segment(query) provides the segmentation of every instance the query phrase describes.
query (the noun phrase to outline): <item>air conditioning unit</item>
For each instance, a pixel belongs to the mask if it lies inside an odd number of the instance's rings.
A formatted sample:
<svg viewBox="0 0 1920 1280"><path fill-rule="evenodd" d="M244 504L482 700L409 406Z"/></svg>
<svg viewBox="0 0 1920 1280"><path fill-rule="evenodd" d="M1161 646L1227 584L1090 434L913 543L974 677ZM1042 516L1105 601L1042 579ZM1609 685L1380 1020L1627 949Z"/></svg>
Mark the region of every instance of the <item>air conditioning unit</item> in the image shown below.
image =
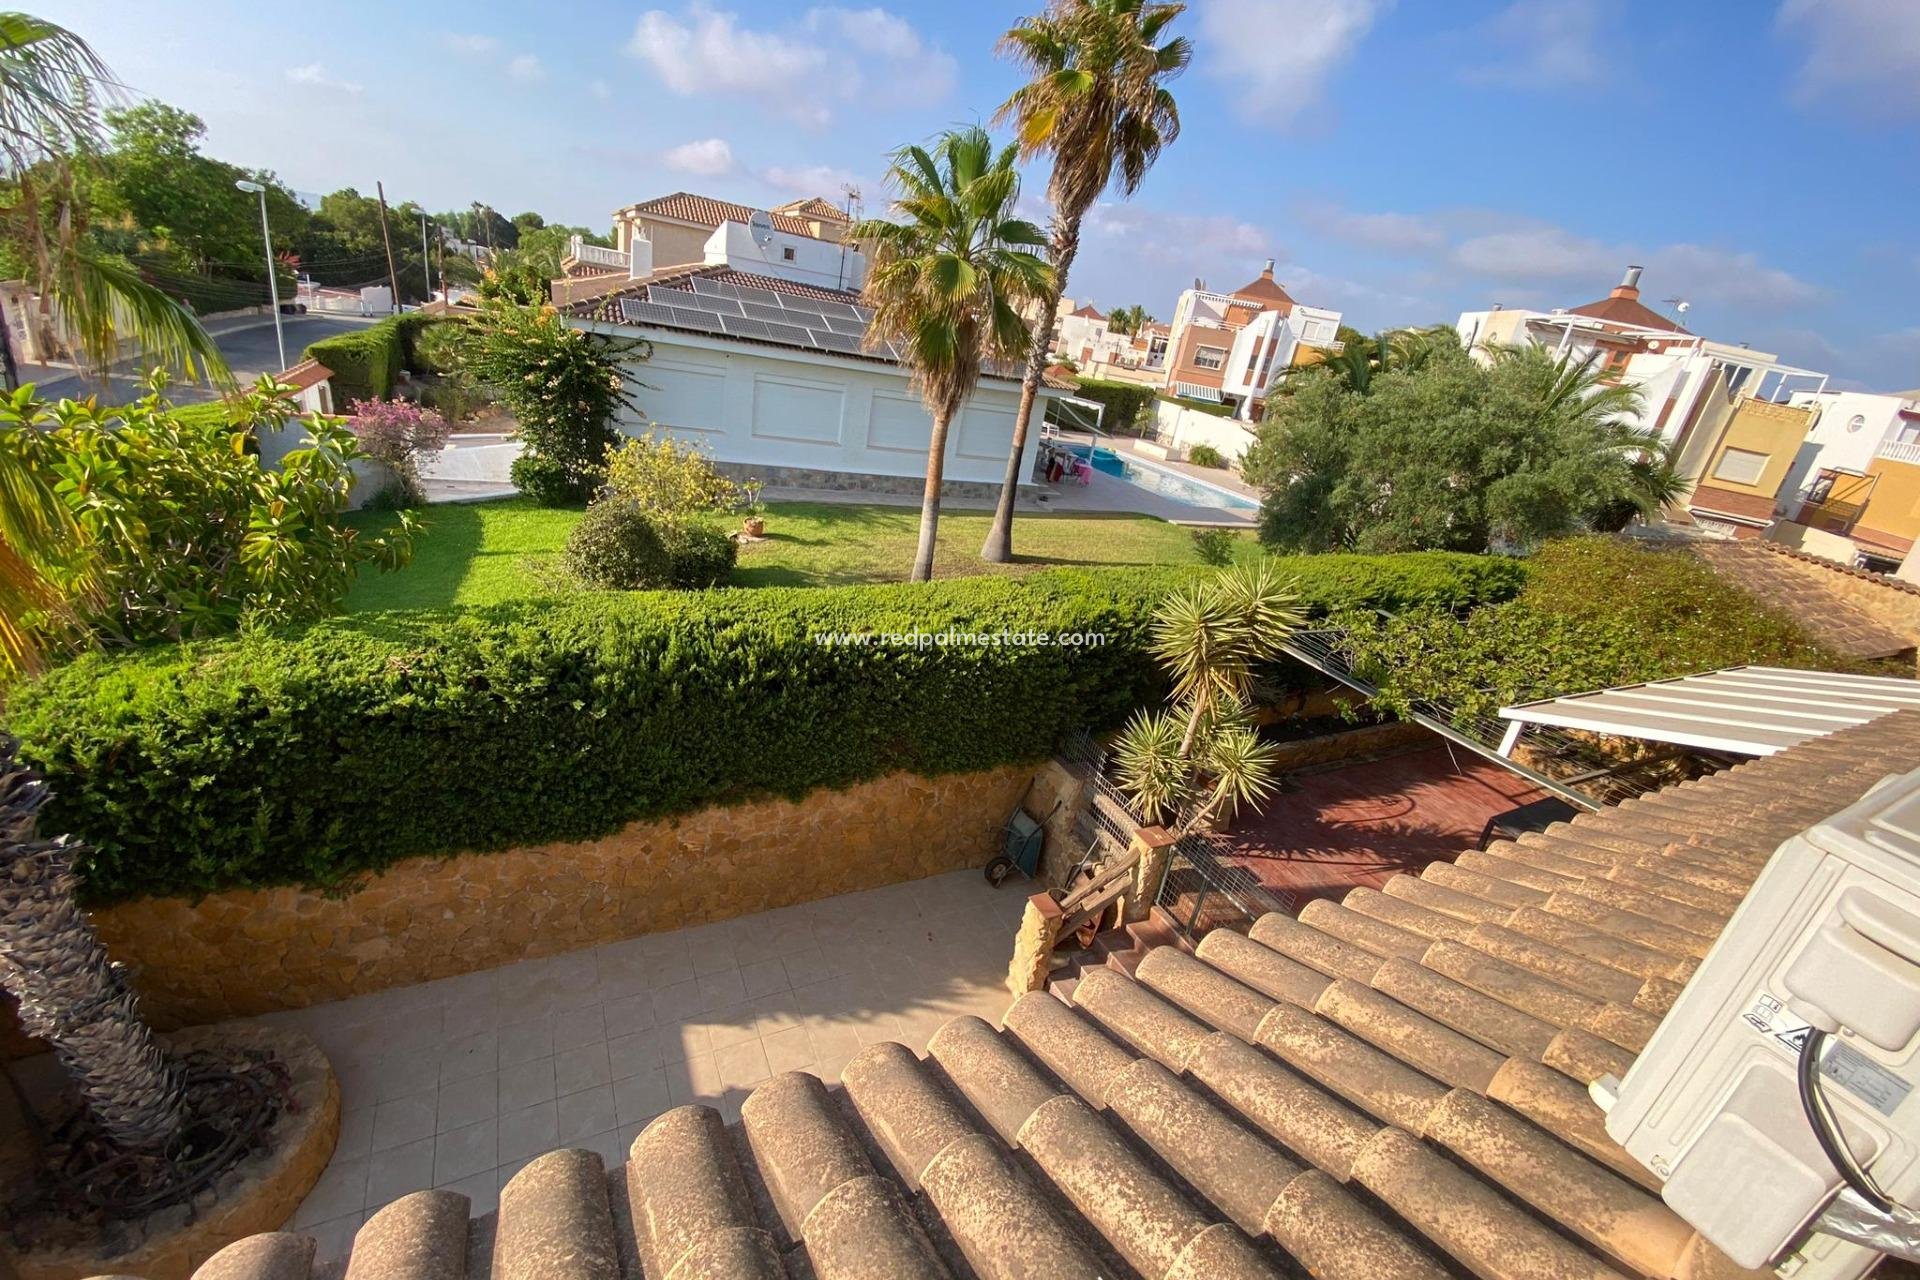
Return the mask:
<svg viewBox="0 0 1920 1280"><path fill-rule="evenodd" d="M1920 1236L1899 1207L1920 1198L1920 1101L1912 1097L1920 1074L1920 770L1889 778L1855 804L1780 846L1622 1083L1606 1079L1593 1086L1611 1136L1661 1179L1666 1203L1736 1262L1804 1280L1848 1280L1865 1275L1883 1255L1860 1239L1903 1251Z"/></svg>

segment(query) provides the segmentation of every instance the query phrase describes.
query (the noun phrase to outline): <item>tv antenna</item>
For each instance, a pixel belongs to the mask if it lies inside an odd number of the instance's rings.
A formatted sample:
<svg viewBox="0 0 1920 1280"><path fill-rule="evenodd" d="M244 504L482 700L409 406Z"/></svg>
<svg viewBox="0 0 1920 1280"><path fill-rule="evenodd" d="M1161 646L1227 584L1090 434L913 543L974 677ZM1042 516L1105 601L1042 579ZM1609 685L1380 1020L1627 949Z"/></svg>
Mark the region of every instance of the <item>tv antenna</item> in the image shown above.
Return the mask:
<svg viewBox="0 0 1920 1280"><path fill-rule="evenodd" d="M1677 314L1683 315L1690 310L1690 304L1685 298L1674 296L1663 299L1664 304L1674 309Z"/></svg>

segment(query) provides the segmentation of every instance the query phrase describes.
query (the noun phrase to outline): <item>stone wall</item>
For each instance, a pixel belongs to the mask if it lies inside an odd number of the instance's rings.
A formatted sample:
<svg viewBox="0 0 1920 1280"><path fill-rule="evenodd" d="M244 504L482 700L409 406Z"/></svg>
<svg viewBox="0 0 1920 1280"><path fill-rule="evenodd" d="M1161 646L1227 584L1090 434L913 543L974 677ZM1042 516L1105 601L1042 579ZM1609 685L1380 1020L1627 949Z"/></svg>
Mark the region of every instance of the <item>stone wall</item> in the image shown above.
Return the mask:
<svg viewBox="0 0 1920 1280"><path fill-rule="evenodd" d="M843 790L703 810L674 820L634 823L602 839L402 862L346 894L282 888L127 902L93 913L109 954L131 966L149 1017L163 1028L298 1007L969 867L983 867L997 847L999 828L1038 769L1025 766L928 779L905 772Z"/></svg>

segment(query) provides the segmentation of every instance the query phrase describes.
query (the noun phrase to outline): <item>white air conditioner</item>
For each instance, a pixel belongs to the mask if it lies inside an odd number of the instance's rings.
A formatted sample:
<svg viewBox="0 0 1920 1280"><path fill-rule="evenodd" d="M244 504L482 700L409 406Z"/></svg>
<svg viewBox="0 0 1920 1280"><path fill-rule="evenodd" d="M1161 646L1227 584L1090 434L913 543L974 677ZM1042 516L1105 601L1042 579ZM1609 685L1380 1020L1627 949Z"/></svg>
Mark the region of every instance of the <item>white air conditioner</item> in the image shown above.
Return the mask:
<svg viewBox="0 0 1920 1280"><path fill-rule="evenodd" d="M1865 1275L1882 1256L1877 1250L1836 1236L1839 1213L1876 1218L1850 1189L1842 1206L1828 1206L1844 1185L1840 1167L1853 1161L1856 1180L1903 1206L1920 1198L1920 1104L1912 1096L1920 1073L1915 1040L1920 1028L1920 770L1890 778L1849 808L1784 843L1773 856L1624 1081L1595 1084L1610 1134L1663 1181L1663 1199L1734 1261L1804 1280L1848 1280ZM1889 1227L1896 1237L1919 1238L1911 1229ZM1824 1139L1809 1111L1825 1119Z"/></svg>

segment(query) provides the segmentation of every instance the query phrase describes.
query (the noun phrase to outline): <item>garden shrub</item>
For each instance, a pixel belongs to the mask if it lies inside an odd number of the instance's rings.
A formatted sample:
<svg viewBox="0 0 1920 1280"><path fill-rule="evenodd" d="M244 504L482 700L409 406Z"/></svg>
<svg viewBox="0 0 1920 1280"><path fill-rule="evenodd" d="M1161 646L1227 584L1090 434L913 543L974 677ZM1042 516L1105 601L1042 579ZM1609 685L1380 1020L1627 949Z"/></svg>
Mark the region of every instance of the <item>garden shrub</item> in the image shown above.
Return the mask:
<svg viewBox="0 0 1920 1280"><path fill-rule="evenodd" d="M931 776L1041 759L1078 729L1105 730L1163 691L1145 641L1152 606L1194 570L1129 568L879 586L608 594L479 610L353 615L296 631L81 658L14 693L8 725L57 792L42 827L74 832L97 847L81 864L90 899L286 883L332 885L405 857L601 836L625 823L773 793L792 797L905 769ZM1457 555L1281 560L1310 610L1430 601L1456 607L1516 589L1518 566ZM1105 646L949 645L820 645L816 633L964 632L1099 632Z"/></svg>
<svg viewBox="0 0 1920 1280"><path fill-rule="evenodd" d="M358 400L351 403L347 425L357 438L363 455L389 468L405 501L422 502L425 495L419 471L421 461L438 456L444 450L451 428L443 416L407 401Z"/></svg>
<svg viewBox="0 0 1920 1280"><path fill-rule="evenodd" d="M510 463L509 478L514 487L530 500L543 507L558 507L577 504L583 501L577 479L561 461L524 452Z"/></svg>
<svg viewBox="0 0 1920 1280"><path fill-rule="evenodd" d="M1225 468L1227 464L1223 456L1213 446L1202 443L1192 446L1188 451L1188 461L1195 465L1213 468Z"/></svg>
<svg viewBox="0 0 1920 1280"><path fill-rule="evenodd" d="M703 589L725 584L738 559L738 545L730 534L708 525L696 522L674 522L661 525L659 532L668 554L670 583L676 588Z"/></svg>
<svg viewBox="0 0 1920 1280"><path fill-rule="evenodd" d="M1081 398L1103 404L1102 429L1111 434L1151 435L1156 394L1154 388L1126 382L1077 377L1078 390L1076 394Z"/></svg>
<svg viewBox="0 0 1920 1280"><path fill-rule="evenodd" d="M421 358L418 347L421 334L440 322L435 318L414 311L394 314L369 326L310 343L302 354L329 368L335 403L342 404L355 400L392 398L395 379L401 372L420 368Z"/></svg>
<svg viewBox="0 0 1920 1280"><path fill-rule="evenodd" d="M569 533L561 557L562 568L572 578L589 587L618 590L645 590L672 585L672 558L653 520L636 504L616 497L593 503Z"/></svg>
<svg viewBox="0 0 1920 1280"><path fill-rule="evenodd" d="M1210 416L1224 418L1231 417L1236 411L1235 406L1219 401L1200 400L1182 396L1172 396L1162 395L1160 398L1181 408L1195 411Z"/></svg>
<svg viewBox="0 0 1920 1280"><path fill-rule="evenodd" d="M611 494L633 502L660 519L680 521L736 507L742 499L738 488L717 470L699 445L650 430L621 444L607 456L605 486Z"/></svg>

